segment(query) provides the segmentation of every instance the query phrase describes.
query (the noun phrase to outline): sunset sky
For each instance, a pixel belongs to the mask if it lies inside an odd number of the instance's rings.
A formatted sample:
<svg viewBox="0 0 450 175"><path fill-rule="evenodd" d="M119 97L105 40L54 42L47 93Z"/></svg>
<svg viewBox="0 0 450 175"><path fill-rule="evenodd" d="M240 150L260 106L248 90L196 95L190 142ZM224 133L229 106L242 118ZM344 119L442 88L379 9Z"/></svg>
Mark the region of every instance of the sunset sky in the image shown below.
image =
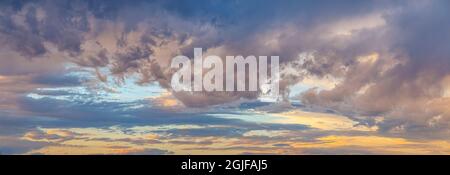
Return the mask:
<svg viewBox="0 0 450 175"><path fill-rule="evenodd" d="M259 0L178 0L132 1L110 0L76 1L63 0L21 1L7 0L0 3L0 154L450 154L450 0L283 0L279 1ZM280 95L278 99L265 98L253 93L202 93L174 92L170 85L174 71L170 66L172 57L179 55L193 56L194 48L203 48L203 55L217 55L223 58L229 55L280 56Z"/></svg>

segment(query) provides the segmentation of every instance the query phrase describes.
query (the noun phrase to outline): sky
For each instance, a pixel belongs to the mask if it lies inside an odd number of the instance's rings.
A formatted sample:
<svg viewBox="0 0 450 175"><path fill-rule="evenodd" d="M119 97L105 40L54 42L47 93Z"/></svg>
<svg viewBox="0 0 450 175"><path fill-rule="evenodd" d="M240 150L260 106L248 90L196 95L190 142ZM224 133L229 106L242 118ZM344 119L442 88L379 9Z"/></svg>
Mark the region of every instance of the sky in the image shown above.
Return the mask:
<svg viewBox="0 0 450 175"><path fill-rule="evenodd" d="M179 0L129 1L115 0L105 1L59 0L15 1L0 1L0 125L0 154L248 154L450 154L450 19L450 1L444 0L313 0L298 1L240 0ZM174 70L170 65L172 58L178 55L193 57L194 48L203 48L203 55L216 55L224 58L228 55L280 56L280 95L278 99L267 99L256 93L200 93L176 92L171 89L171 80Z"/></svg>

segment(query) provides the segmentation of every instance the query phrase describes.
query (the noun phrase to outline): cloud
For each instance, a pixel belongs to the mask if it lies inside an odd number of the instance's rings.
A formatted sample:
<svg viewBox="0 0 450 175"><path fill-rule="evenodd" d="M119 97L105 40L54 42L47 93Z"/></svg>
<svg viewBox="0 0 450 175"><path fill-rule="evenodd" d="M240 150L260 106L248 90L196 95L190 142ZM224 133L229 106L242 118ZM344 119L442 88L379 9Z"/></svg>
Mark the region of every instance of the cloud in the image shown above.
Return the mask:
<svg viewBox="0 0 450 175"><path fill-rule="evenodd" d="M3 154L22 154L32 150L41 148L47 146L52 145L51 143L43 142L26 141L26 140L19 139L15 137L10 137L0 136L0 155Z"/></svg>
<svg viewBox="0 0 450 175"><path fill-rule="evenodd" d="M148 148L146 149L134 149L124 150L120 150L117 152L118 154L135 155L167 155L172 154L174 153L166 150L156 149Z"/></svg>
<svg viewBox="0 0 450 175"><path fill-rule="evenodd" d="M329 31L321 29L336 20L371 13L382 7L390 6L397 3L346 1L337 6L327 2L300 2L294 1L262 3L258 1L247 1L243 2L225 1L206 2L192 4L187 2L167 1L159 1L149 2L141 1L126 3L117 1L111 2L82 2L64 1L56 3L43 1L25 3L10 3L2 6L4 11L1 16L3 27L0 33L7 46L26 57L32 58L59 54L64 56L68 62L75 63L82 67L94 68L99 79L104 82L107 80L106 76L112 76L119 84L134 73L141 77L139 84L155 82L170 90L169 82L173 71L169 67L170 58L179 54L191 56L194 47L202 47L207 52L216 53L221 56L230 55L279 55L283 64L295 60L300 53L311 50L326 49L330 39L320 39L316 36ZM212 93L203 98L200 94L176 93L173 95L187 106L195 107L227 103L243 98L255 99L259 96L255 93L234 93L219 95ZM289 85L301 80L301 76L286 74L281 83L281 93L287 93ZM108 73L99 74L98 67L109 69ZM17 38L20 36L30 36L23 39Z"/></svg>
<svg viewBox="0 0 450 175"><path fill-rule="evenodd" d="M285 112L297 109L347 116L358 124L376 128L381 134L419 139L448 138L450 113L448 109L450 90L450 40L447 1L343 1L337 4L333 1L225 1L203 1L197 4L186 1L93 1L43 1L12 1L0 3L0 42L4 46L0 52L0 133L7 136L28 134L29 138L56 140L65 140L59 135L34 131L38 126L49 127L99 127L140 125L193 124L203 127L168 130L164 132L181 137L217 137L238 138L253 130L292 130L299 131L329 128L320 122L300 123L268 123L240 118L227 118L228 115L246 116L248 111L256 111L266 114ZM223 58L227 55L280 55L281 73L280 89L285 101L274 104L251 101L258 98L258 93L177 93L171 91L170 80L174 71L169 67L172 56L182 54L192 57L194 47L204 48L204 55L216 54ZM113 100L106 98L128 83L132 78L137 85L146 87L156 84L167 90L170 95L153 98L144 98L125 102L122 96ZM312 80L311 88L293 99L289 99L292 86ZM336 80L327 82L327 89L319 87L318 80ZM346 121L345 129L354 129L353 122ZM150 152L159 150L141 149L133 152ZM310 149L316 154L324 151L320 149ZM139 140L121 140L138 144ZM352 152L339 147L338 152ZM301 100L299 105L288 100ZM269 151L272 146L258 151ZM21 151L11 150L7 153L16 153ZM314 140L315 135L304 139ZM299 119L291 116L294 121Z"/></svg>
<svg viewBox="0 0 450 175"><path fill-rule="evenodd" d="M78 76L70 75L62 75L64 76L58 75L50 75L46 74L48 75L39 75L35 77L33 77L32 83L41 84L51 86L65 87L76 86L80 86L85 80L84 80Z"/></svg>
<svg viewBox="0 0 450 175"><path fill-rule="evenodd" d="M437 132L446 133L448 129L448 110L437 107L446 104L448 96L444 94L448 90L447 79L450 73L448 67L450 63L448 58L450 54L447 47L450 41L447 30L450 24L444 19L448 14L446 7L449 3L445 1L433 1L427 2L411 1L405 5L383 15L386 22L384 26L359 31L352 41L358 45L349 44L344 50L347 54L349 49L368 52L365 54L361 53L353 58L346 67L345 73L339 77L344 80L331 90L319 91L312 89L301 96L302 101L311 105L317 105L337 110L349 116L369 116L368 122L374 124L373 117L382 116L384 121L378 123L382 131L391 132L414 132L419 130L425 132L431 131L436 132L435 136L438 136ZM327 59L319 65L337 65L344 57L335 60ZM334 69L322 69L328 74L332 75ZM373 62L362 61L367 58L374 57ZM428 123L433 120L435 122L433 126ZM435 118L440 118L436 124ZM371 55L370 51L377 54ZM422 9L424 5L428 9Z"/></svg>

